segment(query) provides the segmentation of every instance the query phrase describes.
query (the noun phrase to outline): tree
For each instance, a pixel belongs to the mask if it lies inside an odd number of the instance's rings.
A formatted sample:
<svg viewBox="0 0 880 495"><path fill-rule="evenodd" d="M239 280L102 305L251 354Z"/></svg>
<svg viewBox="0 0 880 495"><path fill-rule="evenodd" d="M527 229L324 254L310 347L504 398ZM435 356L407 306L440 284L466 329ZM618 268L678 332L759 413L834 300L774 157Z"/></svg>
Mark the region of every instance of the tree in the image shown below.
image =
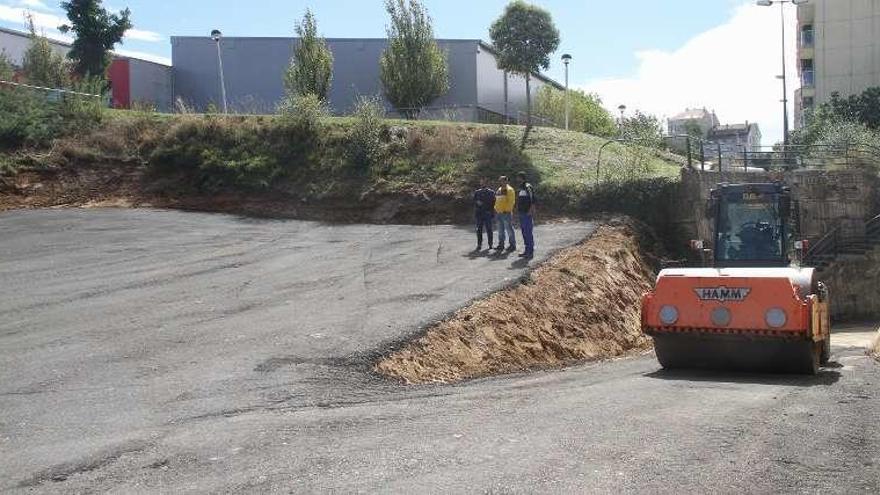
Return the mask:
<svg viewBox="0 0 880 495"><path fill-rule="evenodd" d="M415 118L425 106L446 93L449 88L447 56L439 47L435 39L431 20L425 8L419 0L386 0L386 9L390 17L391 23L387 29L388 45L380 60L380 76L387 99L406 118Z"/></svg>
<svg viewBox="0 0 880 495"><path fill-rule="evenodd" d="M111 60L109 53L117 43L121 43L125 32L133 27L130 18L130 10L126 8L117 14L111 14L101 6L101 0L70 0L61 3L62 9L66 11L70 24L66 24L59 27L60 32L67 33L72 31L77 35L68 56L75 63L74 70L80 76L84 77L91 76L104 77Z"/></svg>
<svg viewBox="0 0 880 495"><path fill-rule="evenodd" d="M663 130L661 122L657 117L637 110L633 116L624 118L621 123L621 138L636 141L645 146L652 147L658 147L662 144L663 136Z"/></svg>
<svg viewBox="0 0 880 495"><path fill-rule="evenodd" d="M532 74L550 68L550 55L558 48L560 41L559 32L548 12L536 6L528 4L521 0L515 0L507 6L503 15L494 22L490 29L490 37L498 54L497 68L525 76L527 99L527 128L531 128L531 119L532 109L530 79Z"/></svg>
<svg viewBox="0 0 880 495"><path fill-rule="evenodd" d="M27 17L27 23L30 34L30 43L23 57L22 64L22 71L27 82L32 85L53 88L65 88L70 86L70 66L63 56L55 52L47 38L37 34L32 17Z"/></svg>
<svg viewBox="0 0 880 495"><path fill-rule="evenodd" d="M859 95L852 95L847 98L843 98L837 93L833 93L831 101L823 106L826 111L839 120L843 121L860 123L873 130L880 130L880 87L870 87Z"/></svg>
<svg viewBox="0 0 880 495"><path fill-rule="evenodd" d="M598 96L594 94L588 94L581 90L569 90L570 130L601 136L612 136L617 130L613 117L602 105ZM535 113L543 118L551 120L557 127L563 127L565 122L565 92L548 85L540 89L535 98Z"/></svg>
<svg viewBox="0 0 880 495"><path fill-rule="evenodd" d="M5 49L0 49L0 80L5 81L11 81L14 75L14 71L10 60L6 53Z"/></svg>
<svg viewBox="0 0 880 495"><path fill-rule="evenodd" d="M792 140L794 144L810 146L817 144L850 144L850 140L847 136L854 136L863 135L862 130L875 132L880 131L880 87L872 87L857 95L852 95L846 98L841 97L838 93L833 93L830 101L821 105L809 114L804 127L792 132ZM862 141L856 138L856 142Z"/></svg>
<svg viewBox="0 0 880 495"><path fill-rule="evenodd" d="M302 20L296 27L296 32L299 38L294 53L284 77L284 84L288 97L297 96L316 95L321 101L326 100L332 80L333 56L324 39L318 36L316 19L311 11L307 10Z"/></svg>

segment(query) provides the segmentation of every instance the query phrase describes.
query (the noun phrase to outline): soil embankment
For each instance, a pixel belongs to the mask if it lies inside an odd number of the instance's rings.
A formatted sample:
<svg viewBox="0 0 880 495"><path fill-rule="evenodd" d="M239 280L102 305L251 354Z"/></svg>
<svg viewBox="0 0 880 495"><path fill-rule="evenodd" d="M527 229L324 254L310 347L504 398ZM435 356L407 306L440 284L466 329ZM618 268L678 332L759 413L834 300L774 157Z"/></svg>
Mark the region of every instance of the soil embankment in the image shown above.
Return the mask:
<svg viewBox="0 0 880 495"><path fill-rule="evenodd" d="M523 371L534 368L558 366L573 362L602 360L650 348L650 341L640 331L640 302L642 294L651 288L655 274L640 251L639 236L634 227L620 223L600 227L593 236L581 244L564 250L536 270L520 285L495 294L460 311L450 318L429 329L425 335L384 359L375 368L379 373L408 383L451 382L491 375Z"/></svg>
<svg viewBox="0 0 880 495"><path fill-rule="evenodd" d="M207 194L165 194L155 180L146 176L143 168L133 164L114 164L105 166L97 165L27 171L8 177L0 177L0 211L29 208L76 207L149 207L236 214L259 217L284 218L352 223L385 223L426 224L466 223L470 219L469 200L461 194L449 190L433 191L413 189L392 194L379 191L368 191L352 196L341 195L318 198L308 198L281 191L268 191L257 193L227 191Z"/></svg>

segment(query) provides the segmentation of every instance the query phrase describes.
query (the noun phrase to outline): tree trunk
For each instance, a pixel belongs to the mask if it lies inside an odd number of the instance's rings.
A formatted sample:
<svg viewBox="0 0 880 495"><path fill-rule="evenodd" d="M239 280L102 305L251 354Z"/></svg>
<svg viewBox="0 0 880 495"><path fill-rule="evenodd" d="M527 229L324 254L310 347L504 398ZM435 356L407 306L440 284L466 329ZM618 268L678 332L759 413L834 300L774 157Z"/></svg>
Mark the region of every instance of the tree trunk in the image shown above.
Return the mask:
<svg viewBox="0 0 880 495"><path fill-rule="evenodd" d="M532 125L532 108L530 86L530 75L528 72L526 75L526 83L527 115L527 120L526 125L527 129L530 129Z"/></svg>
<svg viewBox="0 0 880 495"><path fill-rule="evenodd" d="M530 73L526 73L526 88L527 110L527 117L526 126L523 135L521 143L521 148L523 151L526 147L527 143L532 127L532 106L531 102L530 79Z"/></svg>

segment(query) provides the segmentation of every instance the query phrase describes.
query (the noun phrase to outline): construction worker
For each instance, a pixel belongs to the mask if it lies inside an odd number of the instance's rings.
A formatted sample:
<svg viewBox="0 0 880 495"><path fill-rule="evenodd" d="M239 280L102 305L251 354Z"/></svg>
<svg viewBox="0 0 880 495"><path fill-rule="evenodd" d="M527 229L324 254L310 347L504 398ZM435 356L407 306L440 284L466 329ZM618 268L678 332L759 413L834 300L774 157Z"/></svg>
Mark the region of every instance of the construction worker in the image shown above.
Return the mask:
<svg viewBox="0 0 880 495"><path fill-rule="evenodd" d="M482 251L483 232L485 231L488 242L488 248L491 249L493 242L493 222L495 210L495 192L486 186L487 182L486 178L480 178L480 188L475 191L473 197L475 212L475 216L477 240L477 247L475 251Z"/></svg>
<svg viewBox="0 0 880 495"><path fill-rule="evenodd" d="M516 175L520 183L520 187L516 203L521 230L525 247L524 252L519 257L528 258L534 257L534 239L533 235L535 206L537 201L532 185L528 182L525 172L521 172Z"/></svg>
<svg viewBox="0 0 880 495"><path fill-rule="evenodd" d="M509 237L509 245L506 251L511 252L516 251L516 239L513 224L513 212L516 201L516 191L510 186L508 177L502 175L499 179L501 184L495 194L495 207L496 217L498 221L498 238L499 242L495 250L499 254L505 251L505 242Z"/></svg>

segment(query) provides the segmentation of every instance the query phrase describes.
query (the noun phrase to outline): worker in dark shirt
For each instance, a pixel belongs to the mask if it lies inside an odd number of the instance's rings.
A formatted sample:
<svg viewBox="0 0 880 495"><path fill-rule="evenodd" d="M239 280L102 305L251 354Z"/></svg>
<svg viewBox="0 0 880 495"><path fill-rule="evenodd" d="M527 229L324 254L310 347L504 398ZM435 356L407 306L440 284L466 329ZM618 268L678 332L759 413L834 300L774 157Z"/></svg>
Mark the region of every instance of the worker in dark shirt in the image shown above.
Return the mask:
<svg viewBox="0 0 880 495"><path fill-rule="evenodd" d="M537 202L533 187L527 180L527 176L524 172L520 172L517 176L520 184L516 203L520 225L525 246L525 250L519 257L532 258L534 255L534 237L533 235L535 206Z"/></svg>
<svg viewBox="0 0 880 495"><path fill-rule="evenodd" d="M487 180L481 177L480 184L480 188L475 191L473 197L475 212L475 216L477 239L477 247L476 251L481 251L484 230L488 241L487 248L491 249L493 245L493 223L495 208L495 191L487 187Z"/></svg>

